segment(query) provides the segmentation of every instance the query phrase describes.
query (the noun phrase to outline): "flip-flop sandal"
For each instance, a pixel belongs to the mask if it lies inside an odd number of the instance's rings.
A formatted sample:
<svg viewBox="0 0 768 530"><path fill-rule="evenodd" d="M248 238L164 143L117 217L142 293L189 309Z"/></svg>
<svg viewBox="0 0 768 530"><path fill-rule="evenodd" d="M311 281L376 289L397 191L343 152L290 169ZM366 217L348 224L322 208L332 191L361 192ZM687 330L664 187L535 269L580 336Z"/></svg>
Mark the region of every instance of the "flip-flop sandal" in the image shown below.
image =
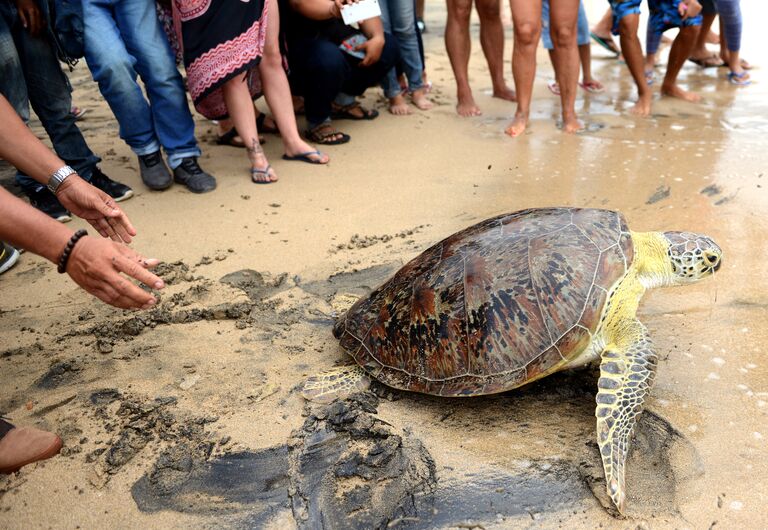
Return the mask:
<svg viewBox="0 0 768 530"><path fill-rule="evenodd" d="M748 78L748 73L744 72L738 73L732 71L728 73L727 77L730 83L739 86L749 86L751 83L751 79Z"/></svg>
<svg viewBox="0 0 768 530"><path fill-rule="evenodd" d="M372 120L379 116L379 112L374 109L366 109L357 102L349 105L339 107L333 110L331 115L331 119L344 119L361 121L359 120ZM351 112L354 109L360 108L362 115L358 115Z"/></svg>
<svg viewBox="0 0 768 530"><path fill-rule="evenodd" d="M335 129L329 125L323 124L312 129L305 131L304 135L310 142L323 145L338 145L346 143L350 141L350 136ZM320 132L325 128L329 131L325 133ZM336 136L341 136L336 139L330 139Z"/></svg>
<svg viewBox="0 0 768 530"><path fill-rule="evenodd" d="M653 70L649 70L644 72L646 82L648 86L652 86L654 84L655 80L655 74Z"/></svg>
<svg viewBox="0 0 768 530"><path fill-rule="evenodd" d="M701 58L695 58L691 57L687 60L703 68L713 68L722 66L724 63L721 58L715 55L710 56Z"/></svg>
<svg viewBox="0 0 768 530"><path fill-rule="evenodd" d="M73 105L71 108L70 112L75 119L77 121L81 119L88 112L88 108L81 108L77 106Z"/></svg>
<svg viewBox="0 0 768 530"><path fill-rule="evenodd" d="M580 81L579 85L581 88L589 93L602 93L605 89L603 86L599 85L594 82L585 83Z"/></svg>
<svg viewBox="0 0 768 530"><path fill-rule="evenodd" d="M558 84L556 80L552 80L547 83L547 88L555 95L560 96L561 94L560 89Z"/></svg>
<svg viewBox="0 0 768 530"><path fill-rule="evenodd" d="M270 127L265 126L265 122L267 115L264 113L260 113L256 120L257 127L258 131L265 133L274 134L279 134L279 130L277 126L268 126Z"/></svg>
<svg viewBox="0 0 768 530"><path fill-rule="evenodd" d="M272 178L269 173L271 166L269 163L265 169L261 169L251 168L251 178L253 183L258 184L271 184L277 181L270 180ZM263 175L269 180L258 180L254 178L257 175Z"/></svg>
<svg viewBox="0 0 768 530"><path fill-rule="evenodd" d="M282 159L289 161L300 161L305 162L311 164L322 165L328 162L322 162L318 159L311 158L312 155L317 155L318 157L322 157L323 153L318 150L312 150L295 155L291 156L283 153Z"/></svg>
<svg viewBox="0 0 768 530"><path fill-rule="evenodd" d="M605 39L597 35L593 32L590 32L590 37L598 44L618 57L620 55L620 51L612 39Z"/></svg>

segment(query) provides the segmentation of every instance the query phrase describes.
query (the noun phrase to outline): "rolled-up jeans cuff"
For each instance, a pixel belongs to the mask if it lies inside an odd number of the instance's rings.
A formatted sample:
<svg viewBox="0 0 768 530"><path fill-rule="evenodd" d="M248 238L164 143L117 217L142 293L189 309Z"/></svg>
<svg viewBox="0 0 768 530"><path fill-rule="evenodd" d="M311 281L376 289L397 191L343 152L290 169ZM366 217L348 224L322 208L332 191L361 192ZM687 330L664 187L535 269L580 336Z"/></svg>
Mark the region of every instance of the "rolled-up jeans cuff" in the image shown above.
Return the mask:
<svg viewBox="0 0 768 530"><path fill-rule="evenodd" d="M140 147L135 147L131 146L132 151L138 156L142 156L154 153L160 150L160 143L156 140L154 140L144 146Z"/></svg>
<svg viewBox="0 0 768 530"><path fill-rule="evenodd" d="M184 159L192 157L200 157L201 153L200 148L194 148L181 151L176 151L172 153L167 154L168 165L172 170L176 168L181 164Z"/></svg>
<svg viewBox="0 0 768 530"><path fill-rule="evenodd" d="M354 104L356 102L356 98L354 95L350 95L342 92L339 92L335 98L334 103L340 106L346 106Z"/></svg>

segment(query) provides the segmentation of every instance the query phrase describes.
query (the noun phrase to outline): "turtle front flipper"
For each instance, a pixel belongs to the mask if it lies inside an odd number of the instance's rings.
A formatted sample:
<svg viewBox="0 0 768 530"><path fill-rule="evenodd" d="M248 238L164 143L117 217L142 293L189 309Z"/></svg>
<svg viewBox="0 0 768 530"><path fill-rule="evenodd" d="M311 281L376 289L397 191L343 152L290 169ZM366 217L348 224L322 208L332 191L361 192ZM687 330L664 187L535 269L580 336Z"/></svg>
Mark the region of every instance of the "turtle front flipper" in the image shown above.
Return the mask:
<svg viewBox="0 0 768 530"><path fill-rule="evenodd" d="M623 514L625 499L625 466L633 428L643 409L644 402L653 384L657 362L657 357L646 329L639 321L635 320L622 330L622 340L620 344L611 345L603 351L596 399L597 437L605 474L608 493L618 510Z"/></svg>
<svg viewBox="0 0 768 530"><path fill-rule="evenodd" d="M357 365L349 365L340 367L320 373L307 379L302 389L302 396L307 400L320 403L329 403L336 399L344 398L354 393L366 390L370 384L370 379L365 371Z"/></svg>

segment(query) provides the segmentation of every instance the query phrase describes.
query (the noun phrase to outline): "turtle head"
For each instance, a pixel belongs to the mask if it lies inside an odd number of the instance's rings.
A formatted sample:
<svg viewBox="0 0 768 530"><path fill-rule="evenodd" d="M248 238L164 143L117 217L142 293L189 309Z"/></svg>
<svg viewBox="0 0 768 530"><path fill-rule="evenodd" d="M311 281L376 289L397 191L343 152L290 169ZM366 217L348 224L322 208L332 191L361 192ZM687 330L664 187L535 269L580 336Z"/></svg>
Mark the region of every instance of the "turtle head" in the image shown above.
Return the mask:
<svg viewBox="0 0 768 530"><path fill-rule="evenodd" d="M686 232L664 232L663 236L669 244L667 251L670 277L667 283L673 285L683 285L695 282L713 274L719 269L722 263L722 250L710 237L703 235Z"/></svg>

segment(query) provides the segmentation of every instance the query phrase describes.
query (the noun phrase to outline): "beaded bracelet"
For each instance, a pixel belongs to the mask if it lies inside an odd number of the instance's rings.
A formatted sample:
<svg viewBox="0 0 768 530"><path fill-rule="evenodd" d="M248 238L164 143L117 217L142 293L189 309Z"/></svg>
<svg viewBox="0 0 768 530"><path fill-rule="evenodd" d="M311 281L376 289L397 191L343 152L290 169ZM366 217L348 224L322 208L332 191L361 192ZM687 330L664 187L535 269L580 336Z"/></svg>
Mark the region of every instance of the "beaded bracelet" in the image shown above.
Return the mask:
<svg viewBox="0 0 768 530"><path fill-rule="evenodd" d="M72 251L75 245L80 239L89 233L84 229L78 229L75 233L70 239L64 249L59 259L58 264L57 271L60 273L66 273L66 267Z"/></svg>

